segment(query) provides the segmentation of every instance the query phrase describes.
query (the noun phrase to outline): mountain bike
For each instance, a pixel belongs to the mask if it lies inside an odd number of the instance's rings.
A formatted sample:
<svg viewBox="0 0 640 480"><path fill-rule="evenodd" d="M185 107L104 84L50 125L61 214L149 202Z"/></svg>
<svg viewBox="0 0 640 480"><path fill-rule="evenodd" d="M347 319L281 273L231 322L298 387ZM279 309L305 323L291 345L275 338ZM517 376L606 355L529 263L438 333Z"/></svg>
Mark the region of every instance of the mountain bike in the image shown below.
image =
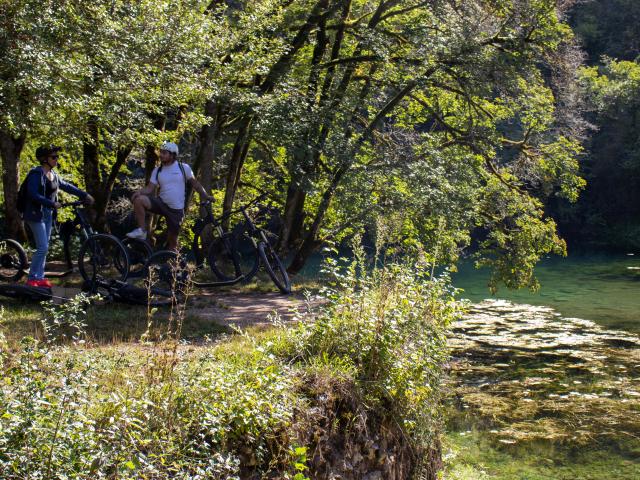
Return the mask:
<svg viewBox="0 0 640 480"><path fill-rule="evenodd" d="M208 222L203 224L212 231L208 239L203 237L195 238L193 243L201 247L208 244L206 258L211 269L219 281L211 282L197 282L192 280L191 276L195 268L205 262L196 262L195 266L190 267L185 256L172 251L162 250L150 255L145 266L145 277L154 277L154 286L164 293L182 291L189 282L200 288L227 286L251 280L262 264L266 272L282 293L291 293L291 283L285 268L267 237L267 232L256 225L247 210L264 196L261 196L249 203L219 218L207 217ZM223 227L225 219L237 213L242 213L245 221L230 231L226 231ZM194 258L199 258L194 251ZM192 251L197 249L192 245ZM201 236L203 230L199 230Z"/></svg>
<svg viewBox="0 0 640 480"><path fill-rule="evenodd" d="M237 214L239 210L230 212L218 218L214 216L211 206L211 201L206 201L199 204L200 213L192 228L193 239L189 249L183 252L189 262L193 263L196 269L202 269L205 265L211 243L220 242L221 238L229 238L228 232L223 226L226 220L232 215ZM236 264L237 271L233 274L229 274L213 265L212 270L215 276L219 281L224 282L240 277L251 278L256 272L258 268L258 255L251 243L240 236L235 236ZM127 237L121 241L128 250L130 262L130 277L134 278L141 276L143 267L147 259L156 251L162 251L166 248L154 248L148 240L134 239ZM266 194L262 194L244 207L247 208L265 198Z"/></svg>
<svg viewBox="0 0 640 480"><path fill-rule="evenodd" d="M255 275L261 265L279 290L286 294L291 293L291 285L289 277L283 264L268 238L268 232L256 225L247 211L255 201L240 207L234 213L241 213L244 219L241 229L224 234L214 239L208 249L207 260L212 270L220 280L228 280L241 277L246 281ZM247 242L252 246L252 251L246 248Z"/></svg>
<svg viewBox="0 0 640 480"><path fill-rule="evenodd" d="M62 272L46 272L47 277L60 278L69 275L74 271L72 247L74 235L78 226L81 242L76 259L77 267L84 281L94 284L98 281L105 281L114 280L125 281L129 272L129 260L127 250L117 238L111 235L98 233L94 231L86 217L82 207L82 200L63 204L61 208L73 208L75 218L57 226L58 234L63 243L63 249L67 270ZM0 239L0 281L15 282L20 280L27 271L29 266L26 252L20 243L11 239Z"/></svg>

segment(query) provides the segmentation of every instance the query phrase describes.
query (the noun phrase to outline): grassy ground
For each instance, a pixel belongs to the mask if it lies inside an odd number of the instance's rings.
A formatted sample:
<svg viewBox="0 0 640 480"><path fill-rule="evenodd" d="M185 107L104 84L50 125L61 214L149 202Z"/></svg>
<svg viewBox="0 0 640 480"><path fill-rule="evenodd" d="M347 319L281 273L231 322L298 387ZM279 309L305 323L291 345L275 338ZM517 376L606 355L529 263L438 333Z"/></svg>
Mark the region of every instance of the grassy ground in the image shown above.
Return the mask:
<svg viewBox="0 0 640 480"><path fill-rule="evenodd" d="M415 452L423 452L420 467L433 473L439 463L433 443L446 350L444 328L456 311L443 286L401 267L372 273L370 277L360 276L354 266L344 278L345 285L334 291L321 309L297 324L240 332L218 325L204 296L172 309L137 307L101 302L87 304L80 296L56 306L3 301L0 316L0 478L10 480L29 478L214 479L286 478L300 480L311 478L406 478L415 465ZM260 284L246 287L245 296L260 301ZM416 337L416 331L430 333Z"/></svg>
<svg viewBox="0 0 640 480"><path fill-rule="evenodd" d="M136 342L148 329L148 312L146 307L120 304L97 304L87 307L86 328L87 340L91 343L106 345L110 344ZM41 305L10 300L2 303L5 310L5 325L7 340L10 346L15 346L20 339L26 336L42 337L41 320L44 312ZM213 339L219 335L232 332L229 328L220 325L211 320L187 314L184 320L182 328L183 338L187 340L206 339ZM157 336L167 329L169 325L169 313L167 309L161 308L153 316L153 321L151 325L151 336Z"/></svg>
<svg viewBox="0 0 640 480"><path fill-rule="evenodd" d="M149 314L147 307L111 302L99 302L87 308L87 318L86 335L90 342L103 345L136 342L147 331ZM278 290L264 273L260 272L250 283L241 285L199 291L193 290L182 326L182 336L184 340L197 342L213 340L221 334L229 334L231 329L207 315L192 314L189 310L201 310L206 307L216 305L218 296L223 296L227 301L236 295L274 293ZM5 322L8 343L13 345L26 335L40 338L42 333L41 324L43 310L41 304L0 297L0 303L6 311ZM315 295L322 286L317 278L295 278L294 297L300 299L305 291ZM152 336L160 335L168 326L171 313L169 308L159 307L153 315ZM60 279L52 279L55 286L71 289L80 289L82 281L78 274ZM200 272L197 281L213 281L209 274ZM207 297L200 297L201 292L207 293ZM61 266L57 270L64 270Z"/></svg>

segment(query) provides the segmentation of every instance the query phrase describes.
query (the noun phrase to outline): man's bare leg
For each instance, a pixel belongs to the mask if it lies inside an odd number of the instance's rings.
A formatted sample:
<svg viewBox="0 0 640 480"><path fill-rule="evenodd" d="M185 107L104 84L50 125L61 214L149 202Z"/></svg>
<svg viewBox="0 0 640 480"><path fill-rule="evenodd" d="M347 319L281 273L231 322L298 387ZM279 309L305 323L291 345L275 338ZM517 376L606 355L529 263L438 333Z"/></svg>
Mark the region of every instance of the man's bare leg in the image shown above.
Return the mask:
<svg viewBox="0 0 640 480"><path fill-rule="evenodd" d="M167 232L167 245L168 249L174 251L178 252L178 233L171 232Z"/></svg>
<svg viewBox="0 0 640 480"><path fill-rule="evenodd" d="M138 225L141 229L146 231L146 211L151 208L151 203L148 197L144 195L138 195L133 202L134 210L136 221Z"/></svg>

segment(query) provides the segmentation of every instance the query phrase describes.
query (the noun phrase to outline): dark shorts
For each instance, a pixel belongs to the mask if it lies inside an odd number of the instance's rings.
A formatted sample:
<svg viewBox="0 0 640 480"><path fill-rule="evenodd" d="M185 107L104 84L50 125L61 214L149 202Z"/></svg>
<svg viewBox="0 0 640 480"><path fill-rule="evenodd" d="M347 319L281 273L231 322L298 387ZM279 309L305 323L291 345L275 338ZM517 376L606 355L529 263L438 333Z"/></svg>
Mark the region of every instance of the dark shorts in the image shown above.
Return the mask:
<svg viewBox="0 0 640 480"><path fill-rule="evenodd" d="M179 234L180 228L184 218L184 211L181 209L173 209L169 207L157 196L148 196L151 204L150 212L164 216L167 223L167 229L169 233Z"/></svg>

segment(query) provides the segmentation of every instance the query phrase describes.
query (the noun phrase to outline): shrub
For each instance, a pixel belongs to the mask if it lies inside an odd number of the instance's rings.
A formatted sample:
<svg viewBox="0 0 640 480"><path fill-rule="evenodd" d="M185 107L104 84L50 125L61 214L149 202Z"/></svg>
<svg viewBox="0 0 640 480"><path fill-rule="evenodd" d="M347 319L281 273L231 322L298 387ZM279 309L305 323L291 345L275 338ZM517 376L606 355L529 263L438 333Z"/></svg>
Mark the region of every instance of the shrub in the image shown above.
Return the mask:
<svg viewBox="0 0 640 480"><path fill-rule="evenodd" d="M288 375L274 365L255 360L226 360L207 352L181 353L179 359L158 351L81 350L72 347L52 348L31 339L24 339L20 353L5 356L5 374L0 403L3 409L0 424L0 479L42 478L222 478L238 478L243 470L258 468L267 471L272 468L285 472L294 468L291 453L297 445L286 433L293 414L294 399Z"/></svg>
<svg viewBox="0 0 640 480"><path fill-rule="evenodd" d="M301 321L296 328L285 331L280 339L271 344L271 351L288 363L295 365L304 376L323 368L326 376L347 379L352 385L337 395L348 401L349 396L355 397L359 406L350 415L367 415L367 428L380 430L390 427L405 443L414 464L408 469L414 471L419 457L436 444L440 422L441 400L440 396L444 365L448 356L446 334L449 323L461 313L446 275L435 278L425 264L392 263L383 267L367 268L361 248L356 250L355 260L345 269L338 269L333 262L329 269L335 279L333 286L325 290L327 303L312 321ZM317 382L317 375L311 375L310 383ZM330 390L329 381L323 389ZM332 393L324 391L325 398ZM339 388L345 389L345 381Z"/></svg>

